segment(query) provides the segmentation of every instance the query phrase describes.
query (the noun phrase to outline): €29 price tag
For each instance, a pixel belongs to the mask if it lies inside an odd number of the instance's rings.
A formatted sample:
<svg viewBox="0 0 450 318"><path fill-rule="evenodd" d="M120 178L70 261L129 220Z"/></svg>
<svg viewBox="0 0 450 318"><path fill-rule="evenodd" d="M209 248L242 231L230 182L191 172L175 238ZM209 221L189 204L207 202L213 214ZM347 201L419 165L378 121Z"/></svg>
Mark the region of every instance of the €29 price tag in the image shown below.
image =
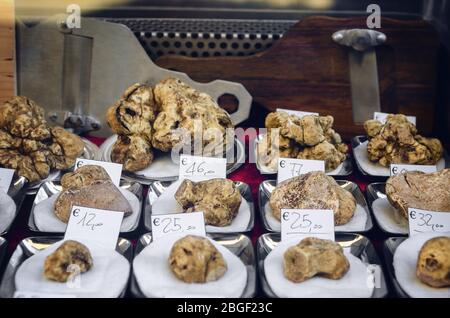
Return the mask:
<svg viewBox="0 0 450 318"><path fill-rule="evenodd" d="M306 209L281 209L281 237L282 241L286 241L294 239L299 240L309 237L313 237L335 241L334 215L332 210Z"/></svg>
<svg viewBox="0 0 450 318"><path fill-rule="evenodd" d="M59 293L61 294L45 293L40 292L24 291L16 291L14 294L13 298L76 298L76 296L72 294L65 294Z"/></svg>
<svg viewBox="0 0 450 318"><path fill-rule="evenodd" d="M11 169L0 168L0 191L7 193L9 189L15 170Z"/></svg>
<svg viewBox="0 0 450 318"><path fill-rule="evenodd" d="M390 167L390 175L392 176L403 173L411 171L420 171L426 173L430 173L437 172L437 168L436 165L417 165L397 164L391 164Z"/></svg>
<svg viewBox="0 0 450 318"><path fill-rule="evenodd" d="M84 165L95 165L103 167L109 175L113 183L117 186L119 186L122 172L122 164L93 160L86 159L82 158L77 158L76 161L75 166L75 170L80 167Z"/></svg>
<svg viewBox="0 0 450 318"><path fill-rule="evenodd" d="M324 161L320 160L293 159L291 158L278 158L278 166L277 183L280 183L285 180L313 171L320 171L325 172L325 165Z"/></svg>
<svg viewBox="0 0 450 318"><path fill-rule="evenodd" d="M124 214L123 212L111 211L85 207L73 206L66 230L64 240L76 240L82 242L93 242L105 248L115 250Z"/></svg>
<svg viewBox="0 0 450 318"><path fill-rule="evenodd" d="M152 228L152 232L153 240L156 240L162 237L179 233L183 233L201 236L206 236L205 224L203 212L194 212L190 213L183 213L160 215L153 215L151 218Z"/></svg>
<svg viewBox="0 0 450 318"><path fill-rule="evenodd" d="M215 178L226 178L226 158L205 157L199 156L193 156L181 154L180 156L179 169L179 179L189 179L195 181L200 181Z"/></svg>
<svg viewBox="0 0 450 318"><path fill-rule="evenodd" d="M378 112L374 112L374 116L373 119L376 120L380 121L381 123L385 123L388 115L389 115L388 113ZM406 116L408 121L415 125L416 125L416 117L414 116Z"/></svg>
<svg viewBox="0 0 450 318"><path fill-rule="evenodd" d="M408 208L409 234L411 236L421 233L432 232L438 233L441 232L450 232L450 212L443 212L429 211L420 209L412 208Z"/></svg>
<svg viewBox="0 0 450 318"><path fill-rule="evenodd" d="M313 112L298 111L294 110L285 109L281 108L277 108L276 110L277 112L282 111L288 113L289 115L293 115L297 116L301 118L305 116L310 115L319 116L319 113Z"/></svg>

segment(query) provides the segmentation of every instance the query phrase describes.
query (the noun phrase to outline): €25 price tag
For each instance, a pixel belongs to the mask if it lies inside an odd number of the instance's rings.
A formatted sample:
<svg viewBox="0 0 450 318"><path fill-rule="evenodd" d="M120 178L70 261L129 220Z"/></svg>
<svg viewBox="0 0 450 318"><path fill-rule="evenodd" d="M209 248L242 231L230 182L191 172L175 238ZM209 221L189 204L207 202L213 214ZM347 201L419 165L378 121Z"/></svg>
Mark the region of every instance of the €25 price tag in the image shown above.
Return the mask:
<svg viewBox="0 0 450 318"><path fill-rule="evenodd" d="M15 170L11 169L0 168L0 191L7 193L9 189Z"/></svg>
<svg viewBox="0 0 450 318"><path fill-rule="evenodd" d="M181 154L180 158L179 169L179 179L189 179L195 181L200 181L215 178L226 178L226 158L205 157L199 156L193 156Z"/></svg>
<svg viewBox="0 0 450 318"><path fill-rule="evenodd" d="M426 173L432 173L437 171L437 169L436 165L417 165L397 164L391 164L390 167L390 175L392 176L406 172L413 171L420 171Z"/></svg>
<svg viewBox="0 0 450 318"><path fill-rule="evenodd" d="M285 180L313 171L321 171L325 172L325 166L324 161L318 160L295 159L289 158L278 158L278 166L277 183L280 183Z"/></svg>
<svg viewBox="0 0 450 318"><path fill-rule="evenodd" d="M183 213L160 215L155 215L151 217L152 227L152 232L153 240L156 240L162 237L179 233L183 233L201 236L206 236L204 217L203 212L194 212L190 213Z"/></svg>
<svg viewBox="0 0 450 318"><path fill-rule="evenodd" d="M75 166L75 170L80 167L84 165L95 165L103 167L109 175L113 183L117 186L119 186L122 172L122 164L93 160L86 159L82 158L77 158L76 161Z"/></svg>
<svg viewBox="0 0 450 318"><path fill-rule="evenodd" d="M411 236L421 233L432 232L450 232L450 212L443 212L429 211L420 209L412 208L408 208L409 234Z"/></svg>
<svg viewBox="0 0 450 318"><path fill-rule="evenodd" d="M381 123L385 123L388 115L389 115L388 113L378 112L374 112L374 117L372 118L381 122ZM416 125L416 117L414 116L406 116L408 121L415 125Z"/></svg>
<svg viewBox="0 0 450 318"><path fill-rule="evenodd" d="M82 242L93 242L105 248L115 250L124 214L123 212L111 211L85 207L73 206L64 238L66 240L76 240Z"/></svg>
<svg viewBox="0 0 450 318"><path fill-rule="evenodd" d="M309 237L313 237L335 241L334 215L332 210L299 209L281 209L281 237L282 241L286 241L294 239L299 240Z"/></svg>
<svg viewBox="0 0 450 318"><path fill-rule="evenodd" d="M285 109L281 108L277 108L276 110L277 112L282 111L288 113L289 115L293 115L297 116L301 118L305 116L310 115L319 116L319 113L313 112L298 111L294 110Z"/></svg>

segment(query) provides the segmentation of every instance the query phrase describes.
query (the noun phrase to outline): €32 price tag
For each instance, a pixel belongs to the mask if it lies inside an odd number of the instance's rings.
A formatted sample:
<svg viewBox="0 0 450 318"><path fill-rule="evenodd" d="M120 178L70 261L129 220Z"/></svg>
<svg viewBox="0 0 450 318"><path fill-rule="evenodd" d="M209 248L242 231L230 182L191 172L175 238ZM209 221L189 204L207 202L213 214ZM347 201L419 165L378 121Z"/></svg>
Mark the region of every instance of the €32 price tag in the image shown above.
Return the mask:
<svg viewBox="0 0 450 318"><path fill-rule="evenodd" d="M334 215L332 210L299 209L281 209L281 237L282 241L286 241L294 239L298 241L307 237L313 237L335 241Z"/></svg>
<svg viewBox="0 0 450 318"><path fill-rule="evenodd" d="M15 170L12 169L0 168L0 191L7 193L11 184L11 183Z"/></svg>
<svg viewBox="0 0 450 318"><path fill-rule="evenodd" d="M305 116L310 115L319 116L319 113L313 112L309 112L293 110L285 109L281 108L277 108L276 110L277 112L282 111L287 113L290 115L294 115L301 118Z"/></svg>
<svg viewBox="0 0 450 318"><path fill-rule="evenodd" d="M193 156L181 154L180 156L179 169L179 179L189 179L193 181L200 181L215 178L226 178L226 158L205 157L199 156Z"/></svg>
<svg viewBox="0 0 450 318"><path fill-rule="evenodd" d="M325 166L324 161L318 160L295 159L289 158L278 158L278 166L277 183L280 183L285 180L313 171L321 171L325 172Z"/></svg>
<svg viewBox="0 0 450 318"><path fill-rule="evenodd" d="M84 165L95 165L103 167L109 175L111 179L112 182L117 186L119 186L122 172L122 164L93 160L86 159L82 158L77 158L76 161L75 166L75 170L80 167Z"/></svg>
<svg viewBox="0 0 450 318"><path fill-rule="evenodd" d="M391 164L390 167L390 175L392 176L403 173L411 171L420 171L426 173L432 173L437 171L437 169L436 165L417 165L397 164Z"/></svg>
<svg viewBox="0 0 450 318"><path fill-rule="evenodd" d="M82 242L93 242L105 248L115 250L124 214L123 212L111 211L85 207L73 206L64 237L67 240L74 240Z"/></svg>
<svg viewBox="0 0 450 318"><path fill-rule="evenodd" d="M152 232L153 240L156 240L162 237L179 233L183 233L201 236L206 236L204 217L203 212L194 212L190 213L183 213L160 215L156 215L151 217L152 228Z"/></svg>
<svg viewBox="0 0 450 318"><path fill-rule="evenodd" d="M450 232L450 212L443 212L429 211L420 209L412 208L408 208L409 234L411 236L421 233L432 232Z"/></svg>
<svg viewBox="0 0 450 318"><path fill-rule="evenodd" d="M378 112L374 112L374 117L372 118L381 122L381 123L385 123L388 115L389 115L388 113ZM415 125L416 125L416 117L414 116L406 116L408 121Z"/></svg>

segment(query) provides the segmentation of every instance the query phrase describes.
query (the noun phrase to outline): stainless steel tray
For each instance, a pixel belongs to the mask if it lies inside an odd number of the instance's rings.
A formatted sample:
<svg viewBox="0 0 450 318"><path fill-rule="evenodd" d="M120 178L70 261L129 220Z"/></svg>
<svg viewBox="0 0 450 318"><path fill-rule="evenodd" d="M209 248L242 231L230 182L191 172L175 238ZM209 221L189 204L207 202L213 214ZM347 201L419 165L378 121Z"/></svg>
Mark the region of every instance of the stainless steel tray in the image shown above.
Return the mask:
<svg viewBox="0 0 450 318"><path fill-rule="evenodd" d="M122 178L129 180L138 182L143 184L148 185L154 181L174 181L178 179L178 164L172 163L172 159L170 157L170 153L163 153L159 152L154 155L166 156L165 160L169 163L173 164L174 172L176 169L176 173L171 174L171 173L163 177L157 178L149 178L139 174L130 172L123 171ZM237 170L241 166L242 166L246 159L245 146L243 142L236 138L234 140L234 159L227 163L227 173L228 175ZM96 159L108 162L112 162L111 155L112 147L117 138L117 135L114 135L105 140L105 141L101 146L98 155Z"/></svg>
<svg viewBox="0 0 450 318"><path fill-rule="evenodd" d="M258 134L253 143L253 149L256 166L260 173L266 175L276 175L277 173L277 169L273 170L273 171L267 167L263 166L260 162L257 150L257 144L262 140L263 136L263 134ZM335 174L327 173L328 175L337 176L348 176L353 172L353 168L350 156L348 153L347 156L343 163L342 169L339 172Z"/></svg>
<svg viewBox="0 0 450 318"><path fill-rule="evenodd" d="M3 271L2 273L3 265L3 260L5 256L7 249L7 241L2 237L0 237L0 278L2 277Z"/></svg>
<svg viewBox="0 0 450 318"><path fill-rule="evenodd" d="M8 196L12 198L16 206L15 214L10 223L0 235L4 235L8 232L12 225L17 215L21 208L21 206L25 198L27 190L28 184L26 178L18 176L17 174L14 174L11 184L8 190Z"/></svg>
<svg viewBox="0 0 450 318"><path fill-rule="evenodd" d="M34 216L34 210L36 205L54 194L60 193L62 189L60 181L48 181L43 184L39 189L35 197L30 213L28 221L28 226L30 230L36 233L57 234L61 234L64 232L43 232L38 229L35 223ZM120 186L122 189L126 189L136 195L139 200L140 204L139 214L137 218L138 221L133 227L130 231L121 232L121 234L127 234L132 233L138 229L141 219L143 198L142 189L142 185L136 182L132 182L124 180L121 180Z"/></svg>
<svg viewBox="0 0 450 318"><path fill-rule="evenodd" d="M12 298L16 290L15 287L15 274L17 270L25 260L32 256L37 252L45 249L54 243L63 239L63 237L49 237L44 236L40 237L30 237L22 240L18 245L11 257L8 264L2 279L0 287L0 298ZM116 248L116 251L125 257L131 264L133 257L133 251L132 244L127 240L123 238L119 238ZM120 297L124 297L127 287L125 287Z"/></svg>
<svg viewBox="0 0 450 318"><path fill-rule="evenodd" d="M258 194L258 199L260 215L266 230L272 232L280 232L271 227L268 222L265 213L264 208L270 198L271 192L275 189L276 185L276 180L265 180L259 185ZM367 203L363 194L359 188L358 185L350 181L340 180L335 180L339 185L353 194L358 204L363 207L367 214L367 220L366 225L364 231L355 231L359 233L364 233L369 231L373 228L373 224ZM336 231L336 233L340 233L340 231ZM347 233L346 231L341 233Z"/></svg>
<svg viewBox="0 0 450 318"><path fill-rule="evenodd" d="M151 220L152 212L152 205L158 198L174 181L155 181L149 185L147 196L145 200L144 211L144 224L146 229L151 232L152 230ZM243 199L247 201L250 207L251 218L249 224L247 228L244 232L248 232L252 230L254 226L255 212L254 204L252 195L250 187L246 183L238 181L234 181L239 190Z"/></svg>
<svg viewBox="0 0 450 318"><path fill-rule="evenodd" d="M358 234L348 233L344 234L342 233L336 235L335 239L343 248L350 247L352 254L360 259L365 263L378 265L380 269L380 277L379 288L374 288L374 292L371 298L382 298L388 296L388 291L385 278L383 271L381 262L377 254L373 245L370 240L363 236ZM266 279L264 271L264 261L268 254L277 246L280 241L280 234L274 233L266 233L258 238L256 250L258 266L258 273L262 289L266 296L274 298L278 298L271 289Z"/></svg>
<svg viewBox="0 0 450 318"><path fill-rule="evenodd" d="M410 298L408 294L405 293L401 287L396 279L395 274L393 263L393 257L397 248L403 241L407 239L406 237L392 237L387 239L384 243L383 248L383 252L389 277L391 281L397 295L402 298Z"/></svg>
<svg viewBox="0 0 450 318"><path fill-rule="evenodd" d="M36 194L40 186L47 181L52 181L59 180L63 173L73 170L72 169L68 169L63 171L55 170L51 171L49 175L46 179L36 182L30 183L28 189L27 194L32 195ZM81 158L94 160L98 155L99 149L96 145L85 138L81 138L84 143L84 150L81 156Z"/></svg>
<svg viewBox="0 0 450 318"><path fill-rule="evenodd" d="M207 236L227 248L243 262L247 270L247 284L241 297L242 298L251 298L255 296L256 292L256 268L254 250L251 241L247 236L242 234L230 235L211 234ZM142 236L138 241L135 251L135 256L139 255L140 252L152 242L152 237L150 232ZM131 280L130 290L133 296L140 298L145 298L145 296L140 289L133 272Z"/></svg>

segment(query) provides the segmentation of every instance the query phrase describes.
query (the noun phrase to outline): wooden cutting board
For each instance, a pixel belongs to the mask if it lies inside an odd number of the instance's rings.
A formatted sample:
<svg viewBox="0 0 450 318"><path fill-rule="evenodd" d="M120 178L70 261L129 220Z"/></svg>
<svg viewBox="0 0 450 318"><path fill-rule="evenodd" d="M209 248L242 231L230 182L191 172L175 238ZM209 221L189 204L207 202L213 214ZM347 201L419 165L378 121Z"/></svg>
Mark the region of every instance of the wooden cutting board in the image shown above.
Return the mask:
<svg viewBox="0 0 450 318"><path fill-rule="evenodd" d="M334 116L336 129L346 139L364 132L362 124L353 122L348 55L348 49L333 42L331 37L334 32L343 29L366 28L366 17L349 18L345 19L325 17L309 17L297 23L279 40L269 50L246 57L227 57L193 58L174 55L164 55L155 62L162 67L185 72L196 81L207 82L217 78L242 83L252 95L254 102L253 107L263 107L268 110L274 110L278 107L317 112ZM439 39L433 27L424 21L402 21L382 18L382 26L379 30L387 35L387 44L376 48L380 89L381 111L393 113L402 113L418 116L418 129L425 135L430 134L434 124Z"/></svg>
<svg viewBox="0 0 450 318"><path fill-rule="evenodd" d="M15 24L14 11L14 0L0 0L0 78L0 103L2 103L8 99L15 95L16 88L15 75L15 53L14 28Z"/></svg>

